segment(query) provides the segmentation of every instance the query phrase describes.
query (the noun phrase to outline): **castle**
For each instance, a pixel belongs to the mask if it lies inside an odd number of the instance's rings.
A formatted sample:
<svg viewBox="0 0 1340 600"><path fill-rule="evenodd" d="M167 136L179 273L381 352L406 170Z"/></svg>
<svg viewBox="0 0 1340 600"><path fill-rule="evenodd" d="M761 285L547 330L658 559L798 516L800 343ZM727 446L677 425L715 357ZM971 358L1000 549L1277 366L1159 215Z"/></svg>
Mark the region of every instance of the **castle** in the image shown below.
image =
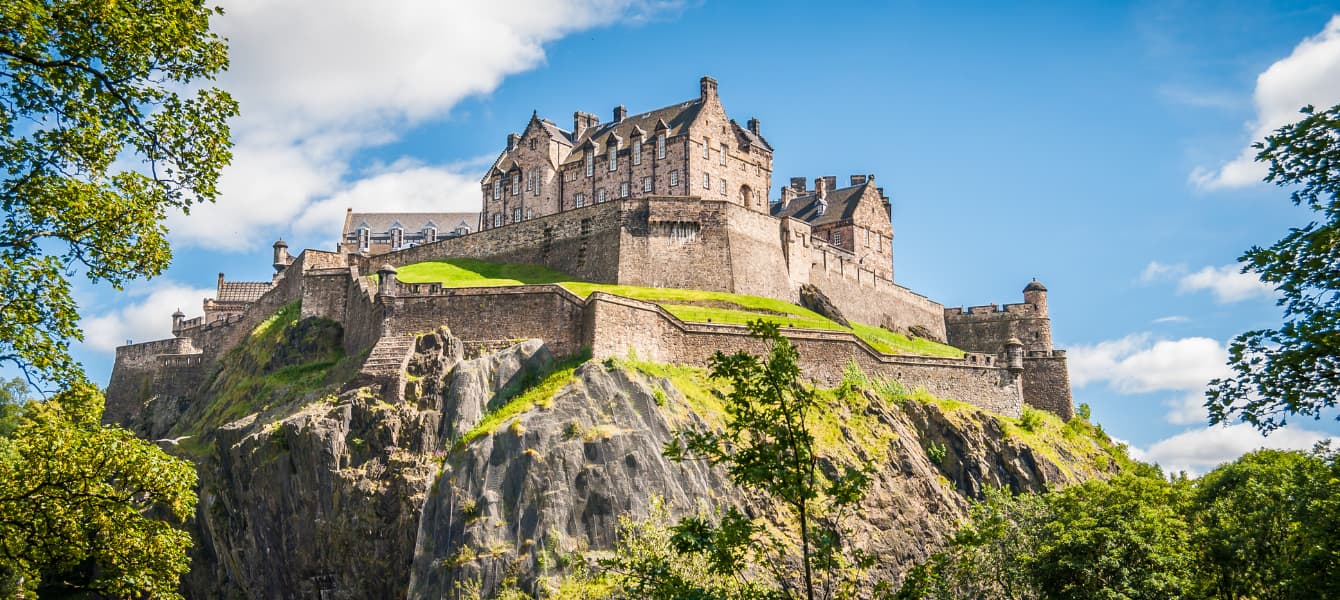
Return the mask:
<svg viewBox="0 0 1340 600"><path fill-rule="evenodd" d="M390 397L402 397L415 336L445 325L470 348L497 348L517 339L540 338L560 357L588 349L596 359L636 354L652 361L702 365L715 350L758 349L757 343L738 325L683 322L656 304L595 291L584 300L556 284L467 289L398 282L395 268L424 261L454 257L542 265L590 282L730 292L800 302L802 289L821 294L849 320L944 342L966 351L964 358L886 355L849 332L788 328L783 331L800 349L805 373L821 383L837 383L846 364L1004 414L1017 416L1026 404L1069 418L1074 413L1064 351L1053 348L1046 288L1034 280L1024 290L1022 303L949 309L894 282L890 201L871 175L855 175L840 189L835 177L794 178L770 201L773 148L753 118L742 128L723 109L715 79L703 77L697 98L632 116L620 105L606 124L590 113L576 112L570 132L533 113L521 134L509 134L504 148L482 178L480 213L348 213L335 252L310 250L291 257L283 240L275 243L271 282L227 282L220 273L217 297L205 301L204 317L173 316L173 339L119 347L108 393L108 420L132 418L146 402L185 402L218 358L279 307L301 299L302 317L323 317L342 323L346 355L366 354L361 381L380 381ZM375 288L366 275L379 274Z"/></svg>

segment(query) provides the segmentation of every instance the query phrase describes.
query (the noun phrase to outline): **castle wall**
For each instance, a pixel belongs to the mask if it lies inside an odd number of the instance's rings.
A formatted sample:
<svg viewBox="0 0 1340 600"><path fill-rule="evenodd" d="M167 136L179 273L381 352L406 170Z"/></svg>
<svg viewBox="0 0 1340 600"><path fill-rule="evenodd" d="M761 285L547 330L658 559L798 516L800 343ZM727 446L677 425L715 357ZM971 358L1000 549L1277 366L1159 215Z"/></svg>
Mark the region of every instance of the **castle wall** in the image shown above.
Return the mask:
<svg viewBox="0 0 1340 600"><path fill-rule="evenodd" d="M947 339L945 311L942 305L888 280L877 276L875 272L861 267L847 256L817 243L812 249L813 262L809 271L809 282L821 289L848 319L866 324L904 331L915 325L922 327L940 340ZM950 344L967 350L979 350L954 344L951 338ZM983 350L994 354L998 350Z"/></svg>
<svg viewBox="0 0 1340 600"><path fill-rule="evenodd" d="M998 308L994 305L976 306L965 311L959 307L945 309L944 318L949 344L966 350L982 352L999 352L1003 350L1004 343L1012 337L1019 339L1027 351L1050 351L1052 347L1050 319L1033 304L1008 304Z"/></svg>
<svg viewBox="0 0 1340 600"><path fill-rule="evenodd" d="M617 282L629 285L699 289L714 291L731 291L733 286L730 270L732 255L723 203L666 197L625 202Z"/></svg>
<svg viewBox="0 0 1340 600"><path fill-rule="evenodd" d="M346 355L356 356L371 348L383 334L384 307L376 299L375 290L368 276L363 275L358 266L351 266L347 272L343 328L343 344Z"/></svg>
<svg viewBox="0 0 1340 600"><path fill-rule="evenodd" d="M727 216L729 242L731 253L729 266L734 292L774 298L795 302L799 299L799 286L792 286L782 246L782 232L779 221L771 216L728 203L725 207Z"/></svg>
<svg viewBox="0 0 1340 600"><path fill-rule="evenodd" d="M1024 402L1030 406L1056 414L1067 421L1074 416L1075 412L1068 373L1067 360L1063 350L1055 350L1050 352L1031 352L1024 360L1024 370L1022 378Z"/></svg>
<svg viewBox="0 0 1340 600"><path fill-rule="evenodd" d="M1023 402L1019 379L1005 369L995 366L988 356L972 356L976 363L958 359L881 355L851 334L816 330L788 330L783 333L798 347L803 373L822 385L838 385L848 361L855 362L869 375L896 379L909 389L922 388L939 397L952 398L1009 416L1019 417ZM716 351L727 353L743 350L759 354L766 352L765 345L740 326L681 322L656 305L596 292L588 301L586 325L594 359L621 358L633 353L640 359L666 363L705 366Z"/></svg>
<svg viewBox="0 0 1340 600"><path fill-rule="evenodd" d="M104 423L124 423L137 418L142 411L144 404L154 393L153 384L161 368L158 356L166 354L182 355L196 352L189 338L172 338L123 346L116 348L114 364L106 393L107 400L104 413Z"/></svg>
<svg viewBox="0 0 1340 600"><path fill-rule="evenodd" d="M424 284L420 285L401 285L397 296L387 302L386 335L403 335L428 333L445 324L467 347L507 340L516 341L533 338L541 338L557 356L570 356L579 353L583 346L583 300L557 285L486 288L450 288L443 290L438 285Z"/></svg>
<svg viewBox="0 0 1340 600"><path fill-rule="evenodd" d="M771 153L759 148L744 149L735 130L720 101L713 81L710 91L705 94L704 103L688 132L689 140L687 145L689 186L683 193L701 197L707 200L724 200L757 212L768 213L767 197L771 178ZM708 177L709 187L704 187L704 174ZM722 144L725 144L726 156L722 158ZM726 184L724 188L720 185L724 178Z"/></svg>

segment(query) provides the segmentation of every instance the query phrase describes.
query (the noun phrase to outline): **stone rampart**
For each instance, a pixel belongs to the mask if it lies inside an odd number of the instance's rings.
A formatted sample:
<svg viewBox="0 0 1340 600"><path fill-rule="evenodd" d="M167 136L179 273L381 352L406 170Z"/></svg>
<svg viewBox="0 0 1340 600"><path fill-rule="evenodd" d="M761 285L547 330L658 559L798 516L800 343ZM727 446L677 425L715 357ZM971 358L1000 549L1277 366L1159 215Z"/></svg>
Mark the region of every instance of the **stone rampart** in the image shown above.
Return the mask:
<svg viewBox="0 0 1340 600"><path fill-rule="evenodd" d="M1030 352L1024 359L1024 369L1022 378L1024 402L1030 406L1056 414L1066 421L1072 418L1075 412L1068 373L1068 366L1064 351L1057 350L1050 352Z"/></svg>
<svg viewBox="0 0 1340 600"><path fill-rule="evenodd" d="M941 341L948 339L943 306L888 279L880 277L872 270L862 267L850 258L850 254L823 244L816 244L811 249L813 260L809 273L809 282L823 291L844 314L848 319L867 324L905 331L919 325Z"/></svg>
<svg viewBox="0 0 1340 600"><path fill-rule="evenodd" d="M993 304L972 307L965 309L958 307L944 309L944 321L949 343L962 349L983 352L1000 352L1008 339L1013 338L1020 340L1028 351L1050 351L1052 347L1050 318L1033 304L1019 303L1000 306Z"/></svg>
<svg viewBox="0 0 1340 600"><path fill-rule="evenodd" d="M401 285L393 298L381 298L387 309L383 335L404 335L430 333L441 325L447 325L453 335L461 340L466 347L501 340L543 339L556 356L570 356L579 353L583 347L583 300L560 286L551 285L481 288L442 288L435 284Z"/></svg>

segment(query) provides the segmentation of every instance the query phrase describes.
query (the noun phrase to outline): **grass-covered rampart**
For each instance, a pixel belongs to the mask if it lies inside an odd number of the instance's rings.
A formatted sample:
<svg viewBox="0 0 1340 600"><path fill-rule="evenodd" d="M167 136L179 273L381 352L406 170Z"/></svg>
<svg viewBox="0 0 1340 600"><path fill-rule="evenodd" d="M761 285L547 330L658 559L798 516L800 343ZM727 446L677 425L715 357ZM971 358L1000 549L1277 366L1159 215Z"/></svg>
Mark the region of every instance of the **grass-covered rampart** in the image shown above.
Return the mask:
<svg viewBox="0 0 1340 600"><path fill-rule="evenodd" d="M887 354L908 354L960 358L964 353L957 348L922 338L913 338L877 327L855 323L850 329L797 304L765 297L710 291L591 283L577 280L563 273L540 266L489 262L465 258L453 258L406 265L398 270L397 278L404 283L438 283L446 287L483 287L540 284L558 284L584 299L596 291L657 304L685 322L744 324L752 320L762 319L788 327L852 332L880 352Z"/></svg>

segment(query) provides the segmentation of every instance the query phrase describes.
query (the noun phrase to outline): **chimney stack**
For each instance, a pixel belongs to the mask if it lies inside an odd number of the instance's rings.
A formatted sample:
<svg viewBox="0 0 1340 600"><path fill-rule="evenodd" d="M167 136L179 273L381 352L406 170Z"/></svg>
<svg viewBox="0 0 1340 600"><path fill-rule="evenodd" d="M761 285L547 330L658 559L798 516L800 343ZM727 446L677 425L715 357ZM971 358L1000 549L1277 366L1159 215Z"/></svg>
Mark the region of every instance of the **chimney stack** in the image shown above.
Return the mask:
<svg viewBox="0 0 1340 600"><path fill-rule="evenodd" d="M749 129L753 134L761 136L760 129L760 122L758 118L754 117L749 120L747 124Z"/></svg>
<svg viewBox="0 0 1340 600"><path fill-rule="evenodd" d="M519 143L519 135L515 133L509 133L507 137L507 151L514 151Z"/></svg>
<svg viewBox="0 0 1340 600"><path fill-rule="evenodd" d="M824 176L823 178L825 182L826 188L829 192L837 189L836 182L836 176Z"/></svg>
<svg viewBox="0 0 1340 600"><path fill-rule="evenodd" d="M710 98L716 98L718 93L718 85L716 80L709 76L703 76L700 80L700 100L705 102Z"/></svg>
<svg viewBox="0 0 1340 600"><path fill-rule="evenodd" d="M798 193L797 195L806 191L806 178L802 177L792 177L790 180L790 185L791 189Z"/></svg>
<svg viewBox="0 0 1340 600"><path fill-rule="evenodd" d="M225 280L225 275L223 272L219 272L217 280L218 287L217 289L221 291Z"/></svg>
<svg viewBox="0 0 1340 600"><path fill-rule="evenodd" d="M822 200L826 198L828 190L828 181L826 177L817 177L815 180L815 191L816 197Z"/></svg>
<svg viewBox="0 0 1340 600"><path fill-rule="evenodd" d="M573 132L574 138L580 138L585 130L596 127L599 123L598 117L594 114L581 112L574 112L574 123Z"/></svg>
<svg viewBox="0 0 1340 600"><path fill-rule="evenodd" d="M624 105L620 105L615 107L613 111L613 122L618 123L623 121L627 116L627 110Z"/></svg>
<svg viewBox="0 0 1340 600"><path fill-rule="evenodd" d="M855 174L850 176L850 185L853 186L864 185L867 181L867 175Z"/></svg>
<svg viewBox="0 0 1340 600"><path fill-rule="evenodd" d="M797 196L797 194L793 187L789 186L783 186L781 189L780 204L781 208L785 209L791 200Z"/></svg>

